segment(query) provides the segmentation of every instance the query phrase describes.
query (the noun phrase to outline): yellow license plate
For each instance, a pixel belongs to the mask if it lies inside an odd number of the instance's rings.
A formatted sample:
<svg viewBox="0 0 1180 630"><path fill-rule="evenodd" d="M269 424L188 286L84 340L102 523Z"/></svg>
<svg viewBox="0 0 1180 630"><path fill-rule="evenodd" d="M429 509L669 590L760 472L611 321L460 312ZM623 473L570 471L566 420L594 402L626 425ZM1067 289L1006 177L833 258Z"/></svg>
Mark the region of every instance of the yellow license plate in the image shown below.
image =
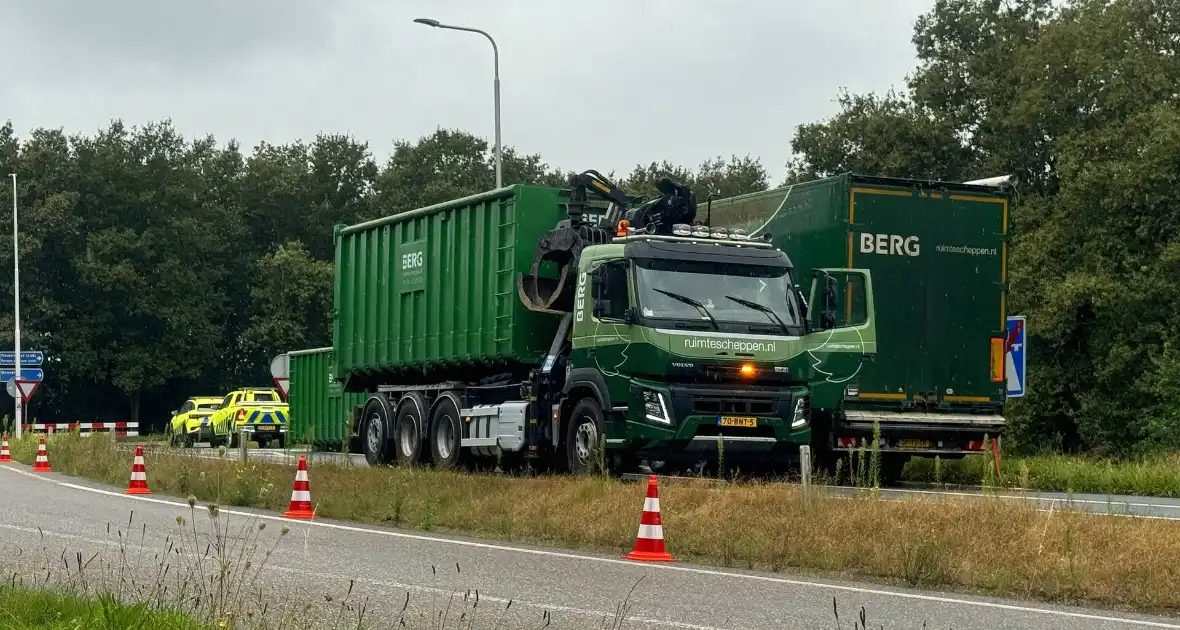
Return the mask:
<svg viewBox="0 0 1180 630"><path fill-rule="evenodd" d="M930 448L932 444L931 440L909 439L900 439L898 445L902 448Z"/></svg>
<svg viewBox="0 0 1180 630"><path fill-rule="evenodd" d="M757 427L757 419L753 417L725 416L721 416L719 419L719 425L722 426L747 427Z"/></svg>
<svg viewBox="0 0 1180 630"><path fill-rule="evenodd" d="M255 427L255 431L272 431L276 428L272 425L259 425Z"/></svg>

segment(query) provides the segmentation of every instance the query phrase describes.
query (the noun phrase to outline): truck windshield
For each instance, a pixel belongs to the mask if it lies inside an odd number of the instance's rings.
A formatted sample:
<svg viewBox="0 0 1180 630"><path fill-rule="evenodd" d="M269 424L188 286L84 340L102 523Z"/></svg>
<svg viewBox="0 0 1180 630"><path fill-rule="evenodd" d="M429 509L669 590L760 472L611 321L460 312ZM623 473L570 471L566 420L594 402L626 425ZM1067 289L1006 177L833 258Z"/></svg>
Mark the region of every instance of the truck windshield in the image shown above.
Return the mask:
<svg viewBox="0 0 1180 630"><path fill-rule="evenodd" d="M636 282L640 312L645 319L685 320L698 321L711 329L717 324L739 324L791 335L802 334L803 324L791 276L788 269L742 264L722 264L700 261L654 259L636 261Z"/></svg>

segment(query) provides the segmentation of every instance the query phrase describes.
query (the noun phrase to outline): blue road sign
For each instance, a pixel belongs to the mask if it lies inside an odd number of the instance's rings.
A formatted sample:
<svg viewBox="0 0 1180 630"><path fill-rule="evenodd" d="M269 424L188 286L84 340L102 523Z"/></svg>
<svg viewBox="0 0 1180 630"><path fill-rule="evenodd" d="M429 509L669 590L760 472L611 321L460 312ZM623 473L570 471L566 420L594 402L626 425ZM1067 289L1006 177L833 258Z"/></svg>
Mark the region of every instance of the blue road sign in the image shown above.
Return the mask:
<svg viewBox="0 0 1180 630"><path fill-rule="evenodd" d="M22 380L42 381L44 374L42 369L38 368L25 368L22 364L21 375ZM14 378L15 374L15 369L11 367L0 368L0 382L6 383Z"/></svg>
<svg viewBox="0 0 1180 630"><path fill-rule="evenodd" d="M1005 369L1007 384L1007 397L1013 398L1024 397L1026 390L1026 349L1026 318L1022 316L1008 316L1007 321L1007 333L1005 365Z"/></svg>
<svg viewBox="0 0 1180 630"><path fill-rule="evenodd" d="M21 351L21 361L22 369L27 366L39 366L43 364L44 358L43 351ZM15 351L0 351L0 365L5 366L15 366Z"/></svg>

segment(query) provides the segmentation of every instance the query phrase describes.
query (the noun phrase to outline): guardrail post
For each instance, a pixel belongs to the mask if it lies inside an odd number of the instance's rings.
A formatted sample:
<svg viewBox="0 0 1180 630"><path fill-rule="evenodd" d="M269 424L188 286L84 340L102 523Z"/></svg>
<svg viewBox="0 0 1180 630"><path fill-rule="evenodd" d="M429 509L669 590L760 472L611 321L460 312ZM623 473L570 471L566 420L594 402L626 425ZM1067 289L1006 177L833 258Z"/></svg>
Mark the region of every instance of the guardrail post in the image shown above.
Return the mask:
<svg viewBox="0 0 1180 630"><path fill-rule="evenodd" d="M799 447L800 457L801 485L804 501L809 501L810 497L811 483L811 457L809 445L802 445Z"/></svg>
<svg viewBox="0 0 1180 630"><path fill-rule="evenodd" d="M238 429L239 437L239 443L240 459L242 463L246 463L248 460L248 437L247 432L243 429Z"/></svg>

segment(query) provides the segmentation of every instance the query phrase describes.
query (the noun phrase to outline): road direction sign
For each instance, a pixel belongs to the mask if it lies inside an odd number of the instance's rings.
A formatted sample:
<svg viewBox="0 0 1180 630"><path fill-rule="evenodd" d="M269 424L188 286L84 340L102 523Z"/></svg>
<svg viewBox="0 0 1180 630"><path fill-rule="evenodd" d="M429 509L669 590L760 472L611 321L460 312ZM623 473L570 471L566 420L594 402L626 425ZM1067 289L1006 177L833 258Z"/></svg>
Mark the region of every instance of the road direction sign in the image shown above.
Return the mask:
<svg viewBox="0 0 1180 630"><path fill-rule="evenodd" d="M21 380L36 381L43 381L44 373L41 368L25 368L22 364L21 375ZM4 367L0 369L0 381L6 382L12 380L15 376L15 367Z"/></svg>
<svg viewBox="0 0 1180 630"><path fill-rule="evenodd" d="M38 366L42 365L44 361L43 351L21 351L21 368ZM15 352L11 351L0 351L0 365L5 366L15 366Z"/></svg>
<svg viewBox="0 0 1180 630"><path fill-rule="evenodd" d="M1007 321L1007 332L1005 368L1007 384L1007 397L1016 398L1025 396L1027 384L1026 379L1027 336L1026 331L1026 316L1008 316Z"/></svg>
<svg viewBox="0 0 1180 630"><path fill-rule="evenodd" d="M14 380L16 388L21 395L23 402L27 403L40 384L40 381L34 381L19 379Z"/></svg>

